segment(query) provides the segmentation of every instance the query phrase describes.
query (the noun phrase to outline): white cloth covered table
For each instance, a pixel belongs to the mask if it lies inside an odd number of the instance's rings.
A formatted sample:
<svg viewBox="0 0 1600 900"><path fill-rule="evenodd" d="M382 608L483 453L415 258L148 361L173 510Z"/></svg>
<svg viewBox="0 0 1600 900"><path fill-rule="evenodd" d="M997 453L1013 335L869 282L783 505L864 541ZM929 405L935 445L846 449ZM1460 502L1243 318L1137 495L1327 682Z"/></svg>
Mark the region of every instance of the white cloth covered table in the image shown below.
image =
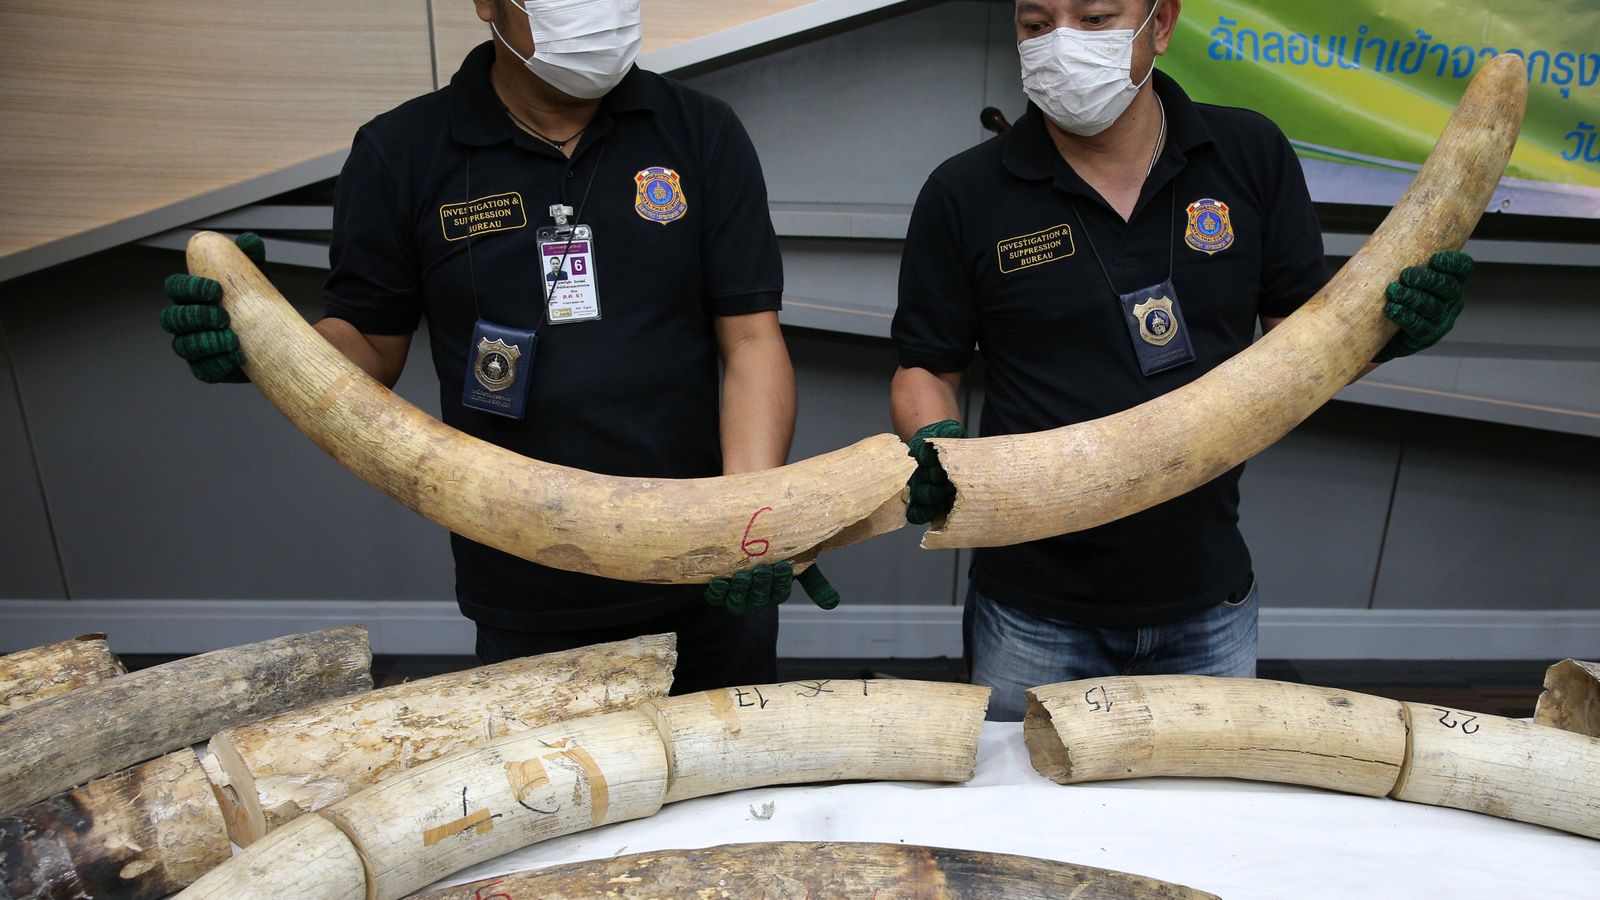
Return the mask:
<svg viewBox="0 0 1600 900"><path fill-rule="evenodd" d="M742 842L818 840L905 843L1018 854L1115 869L1184 884L1230 898L1403 897L1600 898L1600 841L1474 813L1283 785L1212 779L1148 779L1061 787L1036 774L1028 760L1019 723L988 723L982 728L976 776L967 784L863 783L752 789L668 805L653 818L613 825L538 844L466 870L436 887L537 867L668 848L698 848ZM770 802L771 818L757 817Z"/></svg>

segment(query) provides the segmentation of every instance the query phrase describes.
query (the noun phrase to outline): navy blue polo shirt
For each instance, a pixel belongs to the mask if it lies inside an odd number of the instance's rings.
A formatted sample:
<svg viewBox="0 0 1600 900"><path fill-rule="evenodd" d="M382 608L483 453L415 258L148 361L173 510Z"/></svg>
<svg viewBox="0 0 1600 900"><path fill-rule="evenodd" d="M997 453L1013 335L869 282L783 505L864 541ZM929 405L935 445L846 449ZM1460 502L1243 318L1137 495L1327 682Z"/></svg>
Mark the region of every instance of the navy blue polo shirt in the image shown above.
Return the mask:
<svg viewBox="0 0 1600 900"><path fill-rule="evenodd" d="M493 42L474 48L448 86L381 115L359 129L338 183L324 312L370 334L407 334L426 316L446 424L532 458L606 474L680 478L720 475L718 349L712 318L779 309L782 287L781 263L758 159L744 128L728 105L661 76L634 68L606 97L570 159L514 126L490 85ZM453 535L458 601L466 616L493 627L520 630L569 629L642 620L702 603L698 586L641 585L548 569ZM478 319L538 332L525 416L520 422L472 410L461 405L471 335ZM574 324L544 325L544 267L536 247L536 229L553 224L548 207L559 202L579 210L573 222L591 226L601 319ZM644 193L663 170L676 175L681 208Z"/></svg>
<svg viewBox="0 0 1600 900"><path fill-rule="evenodd" d="M987 376L981 424L982 435L1028 433L1090 420L1125 410L1189 383L1250 344L1258 317L1286 316L1323 286L1327 276L1320 231L1298 161L1276 125L1252 111L1193 103L1172 79L1157 71L1153 83L1168 115L1168 140L1126 223L1062 158L1034 107L1009 131L947 161L930 176L914 207L903 256L898 309L891 329L901 365L942 373L964 371L981 347ZM1207 608L1247 588L1251 558L1237 527L1240 467L1179 498L1122 520L1078 533L974 553L973 576L978 589L996 602L1042 615L1093 625L1128 625L1170 621ZM1195 362L1148 377L1142 373L1118 295L1163 282L1170 273L1196 355Z"/></svg>

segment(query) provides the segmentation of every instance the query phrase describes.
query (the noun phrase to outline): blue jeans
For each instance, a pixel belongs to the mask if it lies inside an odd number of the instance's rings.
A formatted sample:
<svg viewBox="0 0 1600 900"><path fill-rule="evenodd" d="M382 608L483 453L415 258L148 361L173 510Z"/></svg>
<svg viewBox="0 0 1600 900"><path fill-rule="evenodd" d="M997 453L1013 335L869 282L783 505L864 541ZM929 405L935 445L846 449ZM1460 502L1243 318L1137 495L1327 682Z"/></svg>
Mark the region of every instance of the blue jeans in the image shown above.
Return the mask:
<svg viewBox="0 0 1600 900"><path fill-rule="evenodd" d="M964 614L964 636L972 669L971 682L993 688L987 716L991 720L1020 721L1026 710L1025 689L1058 682L1115 675L1184 674L1243 677L1255 677L1259 599L1258 585L1253 584L1244 598L1236 603L1223 603L1177 622L1150 626L1098 627L1047 618L1005 607L971 589Z"/></svg>

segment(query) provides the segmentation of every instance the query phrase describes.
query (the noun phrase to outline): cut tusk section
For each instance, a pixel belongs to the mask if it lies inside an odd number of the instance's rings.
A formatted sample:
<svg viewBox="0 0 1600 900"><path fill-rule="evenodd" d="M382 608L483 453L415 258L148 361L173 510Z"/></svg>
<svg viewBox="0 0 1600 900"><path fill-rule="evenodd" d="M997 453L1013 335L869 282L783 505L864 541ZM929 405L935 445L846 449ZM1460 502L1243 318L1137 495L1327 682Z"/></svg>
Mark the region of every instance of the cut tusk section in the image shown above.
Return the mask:
<svg viewBox="0 0 1600 900"><path fill-rule="evenodd" d="M958 783L971 779L976 760L976 745L990 692L988 688L961 684L895 680L850 679L805 681L714 690L669 698L650 705L671 750L672 781L666 803L757 786L847 780L904 780Z"/></svg>
<svg viewBox="0 0 1600 900"><path fill-rule="evenodd" d="M333 824L317 815L307 815L289 823L206 874L178 896L191 900L283 900L287 898L316 898L320 900L367 900L367 877L355 846Z"/></svg>
<svg viewBox="0 0 1600 900"><path fill-rule="evenodd" d="M0 658L0 716L37 702L92 684L98 683L125 673L125 667L111 651L102 633L92 633L56 643L15 652Z"/></svg>
<svg viewBox="0 0 1600 900"><path fill-rule="evenodd" d="M1537 723L1592 737L1600 737L1600 663L1567 659L1548 668L1544 681L1544 690L1538 699L1534 719Z"/></svg>
<svg viewBox="0 0 1600 900"><path fill-rule="evenodd" d="M1411 746L1410 759L1393 793L1395 799L1465 810L1546 826L1600 839L1600 739L1517 720L1416 703L1404 703L1410 724Z"/></svg>
<svg viewBox="0 0 1600 900"><path fill-rule="evenodd" d="M1023 733L1035 770L1061 784L1165 776L1235 778L1306 785L1374 797L1386 796L1393 788L1406 757L1406 726L1399 702L1357 693L1265 680L1195 676L1136 676L1089 679L1030 689Z"/></svg>

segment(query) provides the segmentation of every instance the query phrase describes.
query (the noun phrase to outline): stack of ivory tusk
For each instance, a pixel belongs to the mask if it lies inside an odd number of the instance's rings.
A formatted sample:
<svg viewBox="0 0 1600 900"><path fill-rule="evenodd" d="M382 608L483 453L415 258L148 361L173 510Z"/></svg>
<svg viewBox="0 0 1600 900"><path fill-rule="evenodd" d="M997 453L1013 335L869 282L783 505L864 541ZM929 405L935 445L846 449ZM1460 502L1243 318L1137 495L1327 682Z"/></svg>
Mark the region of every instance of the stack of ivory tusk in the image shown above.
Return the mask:
<svg viewBox="0 0 1600 900"><path fill-rule="evenodd" d="M676 658L674 634L662 634L540 655L433 677L315 704L222 731L210 740L207 770L222 802L232 841L244 847L299 816L320 809L397 773L487 740L561 720L631 707L667 695Z"/></svg>
<svg viewBox="0 0 1600 900"><path fill-rule="evenodd" d="M1261 680L1183 676L1132 676L1066 682L1030 689L1023 734L1035 769L1060 784L1162 776L1226 777L1297 784L1475 811L1600 838L1600 739L1515 720L1331 689Z"/></svg>
<svg viewBox="0 0 1600 900"><path fill-rule="evenodd" d="M35 898L114 896L134 900L167 896L229 857L223 816L194 751L187 747L223 727L371 686L365 629L346 628L227 649L128 674L98 633L0 658L0 700L9 711L0 715L0 846L0 897Z"/></svg>
<svg viewBox="0 0 1600 900"><path fill-rule="evenodd" d="M0 718L0 814L9 814L76 785L209 738L220 729L328 698L371 689L370 656L365 628L349 627L287 637L206 653L107 680L35 703Z"/></svg>
<svg viewBox="0 0 1600 900"><path fill-rule="evenodd" d="M875 779L962 781L971 778L988 689L966 685L907 681L848 680L787 683L715 690L644 703L639 709L605 713L512 734L405 772L272 832L183 892L184 898L315 897L395 899L469 865L533 843L601 825L653 815L664 803L744 787L818 780Z"/></svg>

